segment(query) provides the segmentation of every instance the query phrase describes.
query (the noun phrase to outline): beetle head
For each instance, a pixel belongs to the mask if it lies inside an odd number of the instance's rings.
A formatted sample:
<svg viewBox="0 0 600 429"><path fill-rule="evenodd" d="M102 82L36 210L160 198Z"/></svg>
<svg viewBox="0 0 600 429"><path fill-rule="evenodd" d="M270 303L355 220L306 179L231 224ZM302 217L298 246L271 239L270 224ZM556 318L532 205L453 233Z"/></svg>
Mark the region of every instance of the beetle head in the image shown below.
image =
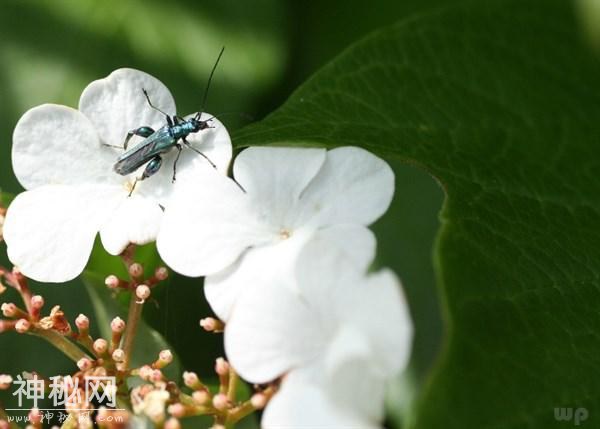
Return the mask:
<svg viewBox="0 0 600 429"><path fill-rule="evenodd" d="M205 129L210 128L209 123L212 119L212 118L207 119L209 120L201 120L200 117L201 113L199 112L190 120L193 125L194 128L194 132L198 132Z"/></svg>

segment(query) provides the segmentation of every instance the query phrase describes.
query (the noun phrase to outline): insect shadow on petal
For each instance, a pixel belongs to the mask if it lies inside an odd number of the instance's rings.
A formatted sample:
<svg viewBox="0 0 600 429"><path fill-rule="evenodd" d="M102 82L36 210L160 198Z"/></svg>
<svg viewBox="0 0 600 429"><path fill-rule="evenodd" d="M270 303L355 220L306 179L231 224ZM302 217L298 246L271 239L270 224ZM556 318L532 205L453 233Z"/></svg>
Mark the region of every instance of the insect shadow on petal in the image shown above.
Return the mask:
<svg viewBox="0 0 600 429"><path fill-rule="evenodd" d="M192 150L206 159L214 169L216 166L206 155L191 145L185 138L189 135L210 128L215 128L209 125L214 116L205 120L200 120L212 78L218 64L224 51L223 46L211 71L203 97L202 110L198 112L191 118L186 120L176 115L171 116L159 108L153 105L148 92L142 87L143 93L150 107L165 115L167 124L157 130L147 126L141 126L128 132L123 144L123 147L105 144L105 146L116 147L125 151L118 158L113 168L116 173L125 176L134 172L146 164L141 176L137 176L128 196L132 194L138 181L144 180L158 172L162 165L162 155L167 153L174 149L178 150L173 166L172 182L176 181L177 165L184 146ZM143 141L128 150L128 144L133 135L143 137Z"/></svg>

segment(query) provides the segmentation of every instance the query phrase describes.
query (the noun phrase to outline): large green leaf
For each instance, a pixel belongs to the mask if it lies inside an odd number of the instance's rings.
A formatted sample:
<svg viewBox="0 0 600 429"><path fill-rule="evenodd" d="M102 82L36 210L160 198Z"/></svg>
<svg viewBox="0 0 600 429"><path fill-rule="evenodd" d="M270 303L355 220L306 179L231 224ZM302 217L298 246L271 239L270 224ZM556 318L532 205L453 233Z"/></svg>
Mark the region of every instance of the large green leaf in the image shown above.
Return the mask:
<svg viewBox="0 0 600 429"><path fill-rule="evenodd" d="M591 412L585 425L598 426L600 343L600 178L600 64L589 50L571 2L559 0L508 0L465 3L421 14L383 30L354 45L305 84L274 114L235 135L235 145L359 145L386 157L399 159L421 166L438 179L447 193L434 257L447 319L447 337L444 353L415 413L415 428L541 428L566 425L554 418L554 407L585 407Z"/></svg>

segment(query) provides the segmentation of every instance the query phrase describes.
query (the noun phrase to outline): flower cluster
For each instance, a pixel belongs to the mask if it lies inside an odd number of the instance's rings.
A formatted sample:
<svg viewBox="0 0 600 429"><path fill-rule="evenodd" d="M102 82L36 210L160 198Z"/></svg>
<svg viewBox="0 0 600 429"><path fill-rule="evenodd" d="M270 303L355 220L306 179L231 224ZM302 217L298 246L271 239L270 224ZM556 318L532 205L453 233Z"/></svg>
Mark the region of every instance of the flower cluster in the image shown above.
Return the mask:
<svg viewBox="0 0 600 429"><path fill-rule="evenodd" d="M197 182L195 172L212 168L205 158L187 150L183 151L178 162L177 182L172 184L172 168L163 168L150 178L136 185L135 192L131 192L139 173L120 176L113 169L128 132L142 126L158 129L166 123L164 115L148 105L142 89L146 90L154 104L170 115L175 115L175 103L168 89L154 77L137 70L119 68L106 78L92 82L82 93L78 110L63 106L47 104L36 107L25 113L18 122L13 135L12 162L16 177L27 191L17 196L8 209L4 225L4 238L8 246L8 256L28 277L45 282L63 282L78 276L86 265L98 231L105 249L113 255L121 254L129 243L142 244L154 241L161 224L163 210L177 186ZM226 128L214 117L209 128L200 134L189 134L188 142L199 147L221 173L226 173L231 157L231 143ZM163 159L165 166L172 166L177 154L169 153Z"/></svg>
<svg viewBox="0 0 600 429"><path fill-rule="evenodd" d="M194 391L191 400L179 402L162 378L153 379L154 367L141 368L134 373L153 383L135 389L134 412L160 416L154 422L165 423L165 403L170 402L169 414L176 418L210 411L219 423L230 424L255 409L265 407L262 427L377 427L383 417L383 399L386 382L407 365L412 338L412 324L398 278L389 270L369 272L376 253L376 239L368 227L386 212L394 193L394 172L383 160L358 147L340 147L335 149L256 147L244 149L234 160L231 177L227 175L232 153L228 132L215 118L212 127L188 137L215 165L214 169L204 158L185 150L182 155L176 183L172 183L169 167L134 187L140 172L121 177L112 170L126 132L142 125L156 127L164 123L164 115L148 106L140 88L144 87L158 106L170 115L176 110L171 95L161 82L142 72L122 68L88 86L81 97L79 111L49 104L34 108L21 117L14 134L13 163L18 179L28 190L13 201L6 214L4 233L10 259L25 274L37 280L60 282L76 277L83 270L98 232L108 253L123 254L131 243L142 244L156 240L158 250L165 263L182 275L205 278L205 296L220 320L209 318L200 322L207 331L223 332L228 363L220 360L215 367L224 387L239 375L248 381L267 388L254 395L248 404L235 402L226 388L213 397L195 375L186 372L185 384ZM149 286L136 284L135 297L142 302L150 295ZM106 286L118 289L131 284L110 276ZM174 152L164 157L177 163Z"/></svg>

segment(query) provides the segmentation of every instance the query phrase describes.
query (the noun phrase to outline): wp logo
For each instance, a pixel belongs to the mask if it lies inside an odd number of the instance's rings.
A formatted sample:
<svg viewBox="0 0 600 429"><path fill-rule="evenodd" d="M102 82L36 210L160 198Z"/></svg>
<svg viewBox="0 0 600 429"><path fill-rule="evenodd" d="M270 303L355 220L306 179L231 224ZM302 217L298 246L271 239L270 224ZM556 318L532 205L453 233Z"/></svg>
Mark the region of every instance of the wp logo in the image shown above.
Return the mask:
<svg viewBox="0 0 600 429"><path fill-rule="evenodd" d="M575 409L571 408L554 408L554 416L555 420L560 421L573 421L574 425L578 426L588 418L589 414L587 408L579 408Z"/></svg>

